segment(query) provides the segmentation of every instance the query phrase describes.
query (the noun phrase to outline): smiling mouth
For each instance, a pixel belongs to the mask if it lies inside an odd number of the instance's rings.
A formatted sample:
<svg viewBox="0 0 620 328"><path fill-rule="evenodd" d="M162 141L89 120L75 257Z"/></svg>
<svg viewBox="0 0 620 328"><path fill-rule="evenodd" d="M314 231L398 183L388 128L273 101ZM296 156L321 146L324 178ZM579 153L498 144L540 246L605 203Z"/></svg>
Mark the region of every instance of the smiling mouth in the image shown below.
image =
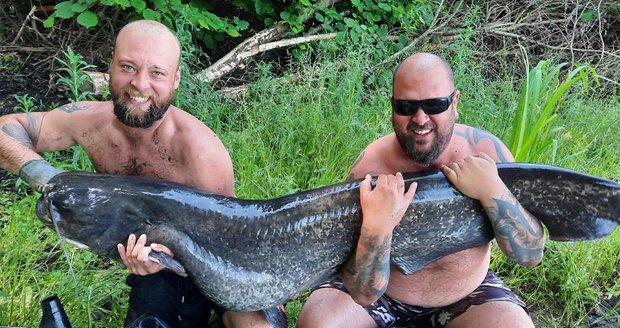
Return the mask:
<svg viewBox="0 0 620 328"><path fill-rule="evenodd" d="M144 103L150 98L148 97L140 97L135 96L131 97L132 100L138 103Z"/></svg>
<svg viewBox="0 0 620 328"><path fill-rule="evenodd" d="M425 135L429 134L432 130L433 129L413 129L413 132L417 135Z"/></svg>

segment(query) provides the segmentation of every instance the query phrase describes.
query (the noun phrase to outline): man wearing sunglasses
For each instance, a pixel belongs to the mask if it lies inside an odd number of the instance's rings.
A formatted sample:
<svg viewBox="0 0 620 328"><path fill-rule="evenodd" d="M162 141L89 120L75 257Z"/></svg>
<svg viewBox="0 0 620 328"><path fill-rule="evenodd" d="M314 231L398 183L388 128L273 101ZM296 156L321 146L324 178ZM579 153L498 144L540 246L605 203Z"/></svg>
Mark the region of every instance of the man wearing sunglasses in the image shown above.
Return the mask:
<svg viewBox="0 0 620 328"><path fill-rule="evenodd" d="M298 321L299 327L494 327L534 327L524 304L489 268L490 258L490 244L464 250L444 257L407 276L390 267L390 250L392 233L410 204L415 192L416 184L405 190L401 172L441 170L460 192L481 202L494 229L498 246L512 261L529 266L537 265L541 260L545 237L544 231L539 221L523 209L498 176L495 163L515 161L508 149L498 138L483 130L456 123L458 116L457 107L461 92L455 89L452 70L444 60L432 54L420 53L409 57L401 63L394 74L393 93L391 98L393 133L380 138L366 147L351 170L349 179L364 178L360 188L360 193L363 221L356 249L337 277L316 288L307 299ZM370 187L371 175L378 176L375 188Z"/></svg>

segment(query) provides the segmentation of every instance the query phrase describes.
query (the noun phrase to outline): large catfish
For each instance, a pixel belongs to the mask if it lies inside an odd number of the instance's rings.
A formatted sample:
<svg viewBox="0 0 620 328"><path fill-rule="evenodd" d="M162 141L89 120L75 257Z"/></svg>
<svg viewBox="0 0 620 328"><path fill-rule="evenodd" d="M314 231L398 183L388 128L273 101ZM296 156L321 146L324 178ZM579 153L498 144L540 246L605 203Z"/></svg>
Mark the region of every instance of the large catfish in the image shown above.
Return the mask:
<svg viewBox="0 0 620 328"><path fill-rule="evenodd" d="M246 311L270 308L294 298L305 289L314 286L335 273L351 254L359 235L361 216L359 201L359 180L337 184L268 200L246 200L215 195L177 184L151 178L68 172L54 177L38 203L37 214L41 220L68 241L105 257L119 260L116 245L125 241L129 234L147 234L149 241L167 245L205 295L223 307L232 310ZM610 235L620 221L620 183L552 166L513 163L498 165L499 174L507 186L524 207L543 222L552 240L588 240ZM415 198L394 233L391 257L392 262L402 273L411 274L433 261L452 253L487 243L493 238L493 231L480 203L460 194L440 172L404 174L406 186L415 181L419 182Z"/></svg>

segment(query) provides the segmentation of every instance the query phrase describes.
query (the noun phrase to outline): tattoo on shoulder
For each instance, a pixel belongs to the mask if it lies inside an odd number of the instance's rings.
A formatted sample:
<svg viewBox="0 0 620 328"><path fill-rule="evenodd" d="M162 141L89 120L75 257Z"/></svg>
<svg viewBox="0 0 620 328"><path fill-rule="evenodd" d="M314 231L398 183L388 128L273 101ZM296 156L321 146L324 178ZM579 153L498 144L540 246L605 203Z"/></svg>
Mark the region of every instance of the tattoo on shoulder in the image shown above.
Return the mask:
<svg viewBox="0 0 620 328"><path fill-rule="evenodd" d="M9 124L1 126L2 133L7 136L16 141L22 145L31 149L34 149L33 143L30 137L24 128L24 127L19 124Z"/></svg>
<svg viewBox="0 0 620 328"><path fill-rule="evenodd" d="M90 106L86 105L83 105L79 106L75 103L71 103L61 106L59 109L64 112L69 113L76 112L74 111L84 110L88 108Z"/></svg>
<svg viewBox="0 0 620 328"><path fill-rule="evenodd" d="M365 151L361 153L356 160L351 169L351 171L360 163L363 158L365 154ZM349 180L353 180L355 178L353 174L354 173L350 173L347 179Z"/></svg>
<svg viewBox="0 0 620 328"><path fill-rule="evenodd" d="M485 139L491 141L493 144L496 152L501 163L502 162L506 162L507 160L502 150L502 144L500 140L495 136L488 132L477 128L468 127L462 132L454 133L462 137L471 145L477 145L480 141Z"/></svg>

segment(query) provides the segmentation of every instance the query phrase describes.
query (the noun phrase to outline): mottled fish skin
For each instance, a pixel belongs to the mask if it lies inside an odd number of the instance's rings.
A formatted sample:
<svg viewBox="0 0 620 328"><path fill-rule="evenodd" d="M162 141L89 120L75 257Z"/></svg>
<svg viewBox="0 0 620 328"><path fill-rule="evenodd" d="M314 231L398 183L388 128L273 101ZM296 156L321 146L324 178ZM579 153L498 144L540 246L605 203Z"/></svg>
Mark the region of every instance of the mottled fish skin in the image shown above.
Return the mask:
<svg viewBox="0 0 620 328"><path fill-rule="evenodd" d="M58 230L62 236L86 245L96 254L118 260L116 244L124 242L129 234L147 234L150 242L162 243L171 248L190 276L206 296L225 308L240 311L251 311L269 308L286 302L335 273L352 252L359 234L361 215L359 204L359 180L333 185L269 200L245 200L206 193L183 185L148 178L69 172L54 177L38 203L37 214L42 221L53 229L50 212L56 212ZM612 181L551 166L509 163L497 165L500 176L522 205L541 220L549 228L549 238L559 240L580 240L598 238L609 235L620 221L620 185ZM405 174L406 185L418 181L418 188L412 204L394 233L391 262L403 273L410 274L419 270L425 265L446 255L489 242L493 237L492 229L480 204L456 191L440 172Z"/></svg>

